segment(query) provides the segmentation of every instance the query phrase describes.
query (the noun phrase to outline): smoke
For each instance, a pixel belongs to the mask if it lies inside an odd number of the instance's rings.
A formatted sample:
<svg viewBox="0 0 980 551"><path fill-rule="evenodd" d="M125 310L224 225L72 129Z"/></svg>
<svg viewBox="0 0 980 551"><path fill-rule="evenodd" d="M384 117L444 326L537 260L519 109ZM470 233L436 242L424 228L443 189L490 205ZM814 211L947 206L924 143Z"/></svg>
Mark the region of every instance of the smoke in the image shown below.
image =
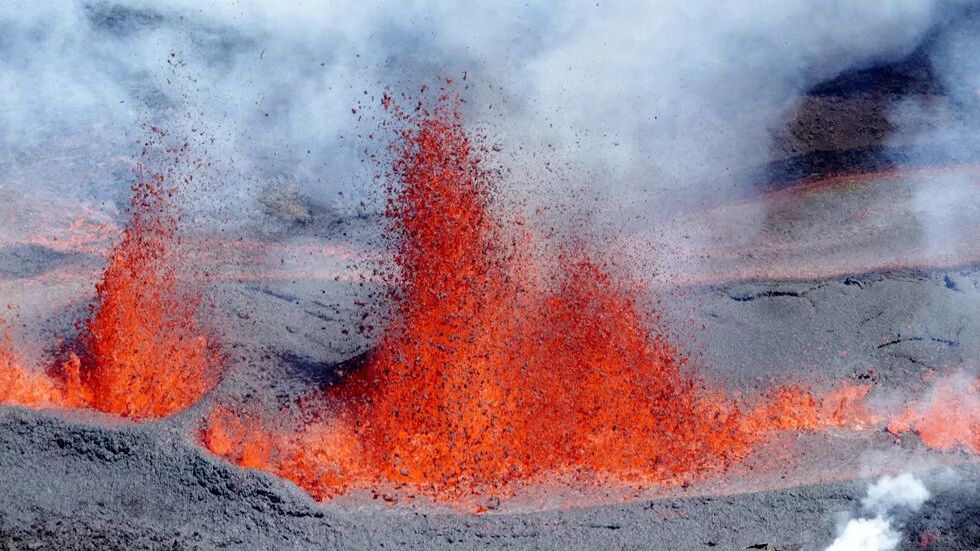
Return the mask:
<svg viewBox="0 0 980 551"><path fill-rule="evenodd" d="M900 535L891 526L890 522L880 517L870 519L855 519L848 522L841 535L828 547L826 551L886 551L896 549L900 542Z"/></svg>
<svg viewBox="0 0 980 551"><path fill-rule="evenodd" d="M666 200L725 190L733 173L768 162L770 134L789 115L800 92L840 73L898 59L914 50L959 5L938 0L895 0L876 2L769 0L747 4L733 0L636 4L583 3L575 7L509 1L476 8L437 0L403 4L317 1L287 5L257 1L201 2L182 0L128 2L63 0L28 5L8 0L0 2L0 130L8 173L13 159L27 159L43 150L88 148L98 159L129 153L137 123L170 115L172 125L206 129L208 157L227 164L223 185L241 188L251 179L286 175L301 181L316 200L332 201L341 190L350 202L369 190L371 167L364 167L362 150L378 147L364 136L374 131L369 108L385 85L413 90L440 74L459 77L466 70L471 120L489 123L521 168L520 182L536 188L550 184L540 164L543 155L569 168L568 186L584 187L617 208L651 211ZM936 60L953 59L961 41L974 36L966 29L937 46ZM97 178L120 178L104 170ZM949 79L968 87L951 72Z"/></svg>
<svg viewBox="0 0 980 551"><path fill-rule="evenodd" d="M586 141L611 155L612 164L632 178L645 177L653 186L668 187L701 179L721 178L748 165L767 162L770 132L790 114L797 96L819 82L847 71L897 59L912 52L933 24L934 2L914 0L872 3L783 1L752 2L751 7L741 2L654 3L642 8L602 8L591 14L571 14L582 18L567 26L583 30L536 61L534 67L546 105L550 105Z"/></svg>
<svg viewBox="0 0 980 551"><path fill-rule="evenodd" d="M895 477L885 476L869 488L866 496L862 501L862 506L864 510L881 517L888 515L891 510L901 507L917 510L930 498L929 493L922 482L911 473L905 473Z"/></svg>
<svg viewBox="0 0 980 551"><path fill-rule="evenodd" d="M917 147L898 156L898 161L920 164L932 164L938 162L953 162L976 161L980 146L977 136L980 129L980 65L976 53L980 47L980 23L976 7L959 13L954 18L947 14L941 32L929 38L924 47L930 67L940 84L944 93L942 97L931 95L907 98L894 104L889 117L895 128L893 142L913 142Z"/></svg>
<svg viewBox="0 0 980 551"><path fill-rule="evenodd" d="M190 139L190 157L206 160L194 182L204 190L183 205L200 230L229 229L234 236L292 224L275 218L263 196L274 182L296 183L298 203L321 213L326 206L348 213L380 212L384 204L374 180L379 167L366 159L386 150L379 103L384 88L414 93L440 75L454 77L463 95L465 120L500 151L498 161L510 169L501 188L525 208L563 205L547 223L560 231L616 234L617 239L602 239L641 274L701 269L672 259L665 248L688 260L693 256L681 249L716 237L708 222L698 219L682 233L652 229L692 205L741 195L758 181L767 164L788 153L773 145L807 90L839 75L899 60L924 48L963 106L969 106L970 44L973 28L957 22L966 5L952 0L891 0L876 2L781 0L711 0L563 5L506 1L478 7L440 0L399 3L312 0L304 3L163 1L63 0L32 4L0 0L0 188L27 204L48 203L52 197L82 200L117 218L128 200L132 161L147 124L166 128L176 141ZM924 144L940 134L968 150L967 128L937 102L901 100L891 110L895 133ZM945 258L963 249L950 236L949 205L962 204L977 194L954 182L937 190L923 186L916 209L925 236ZM752 243L767 214L750 214L722 238ZM568 225L568 209L588 213Z"/></svg>
<svg viewBox="0 0 980 551"><path fill-rule="evenodd" d="M870 518L852 518L839 531L839 535L825 551L888 551L896 549L902 541L901 535L894 526L897 522L895 517L902 511L917 511L931 497L923 482L909 472L893 477L885 476L869 487L866 497L862 501L863 512L874 516Z"/></svg>

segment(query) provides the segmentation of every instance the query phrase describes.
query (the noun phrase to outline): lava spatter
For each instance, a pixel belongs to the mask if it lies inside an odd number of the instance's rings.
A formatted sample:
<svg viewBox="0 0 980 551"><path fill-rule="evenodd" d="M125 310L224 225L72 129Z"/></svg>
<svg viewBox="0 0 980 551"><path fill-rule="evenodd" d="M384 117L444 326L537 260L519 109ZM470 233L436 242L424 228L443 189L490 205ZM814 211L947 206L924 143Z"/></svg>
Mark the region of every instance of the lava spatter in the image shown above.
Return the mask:
<svg viewBox="0 0 980 551"><path fill-rule="evenodd" d="M136 418L161 417L185 409L214 385L219 374L216 355L207 338L197 326L196 313L200 305L200 295L182 289L178 271L177 222L167 201L175 190L169 188L163 174L154 174L134 187L133 216L112 256L108 267L97 287L98 296L83 338L82 384L92 393L91 407L110 413Z"/></svg>
<svg viewBox="0 0 980 551"><path fill-rule="evenodd" d="M946 452L965 451L980 454L980 377L957 374L937 384L928 398L913 406L906 408L904 412L890 421L887 428L891 433L898 435L905 432L913 432L918 435L924 444L932 448Z"/></svg>
<svg viewBox="0 0 980 551"><path fill-rule="evenodd" d="M77 347L61 365L49 370L50 375L27 370L18 365L8 337L0 346L0 381L8 383L0 398L4 402L36 407L86 407L138 420L158 418L183 410L196 401L216 383L221 373L220 362L214 346L196 323L201 294L188 289L181 276L177 208L171 203L178 186L164 174L151 172L141 165L131 201L130 219L123 231L122 241L111 251L109 264L96 288L98 293L88 321L79 323L81 333ZM163 149L177 159L186 153L187 144L182 147Z"/></svg>
<svg viewBox="0 0 980 551"><path fill-rule="evenodd" d="M4 322L0 319L0 403L16 404L34 408L55 407L61 406L67 402L67 381L62 381L49 377L44 374L25 369L20 363L15 352L9 330ZM78 381L78 372L66 369L67 380L74 375L74 382ZM76 364L72 364L65 367L71 367Z"/></svg>
<svg viewBox="0 0 980 551"><path fill-rule="evenodd" d="M641 307L639 286L582 242L561 244L555 265L542 265L544 255L516 221L503 220L495 203L497 181L463 128L457 97L445 90L433 106L420 102L412 112L398 109L387 95L383 103L403 128L392 148L393 160L387 187L387 217L397 265L394 317L368 365L325 395L309 397L306 405L327 412L295 429L271 430L260 414L234 421L235 411L217 408L200 434L205 446L228 459L290 478L319 499L375 485L403 485L449 501L472 495L504 495L519 486L558 477L584 487L618 482L644 486L682 482L715 472L746 456L754 444L777 430L843 425L851 421L843 403L831 406L797 388L777 395L772 403L748 414L718 391L708 391L673 345L657 331L656 317ZM794 412L791 424L783 418L784 410ZM257 457L253 449L272 450ZM298 445L310 441L328 445Z"/></svg>
<svg viewBox="0 0 980 551"><path fill-rule="evenodd" d="M308 404L322 410L310 415L293 418L285 411L269 417L267 407L219 405L212 409L204 426L196 436L211 452L245 468L261 469L293 481L317 499L324 500L357 489L367 488L379 482L378 473L367 463L361 443L354 429L343 416L332 417L329 422L310 422L309 418L319 418L325 405L321 397L316 397Z"/></svg>

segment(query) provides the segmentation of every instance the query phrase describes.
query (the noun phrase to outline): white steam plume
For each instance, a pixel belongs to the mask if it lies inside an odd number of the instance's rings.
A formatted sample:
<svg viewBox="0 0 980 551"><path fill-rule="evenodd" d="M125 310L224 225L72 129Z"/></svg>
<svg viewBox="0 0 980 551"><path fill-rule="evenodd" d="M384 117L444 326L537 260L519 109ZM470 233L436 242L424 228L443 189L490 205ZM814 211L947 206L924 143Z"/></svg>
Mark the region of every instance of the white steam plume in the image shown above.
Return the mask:
<svg viewBox="0 0 980 551"><path fill-rule="evenodd" d="M924 484L912 474L906 473L895 477L885 476L869 488L866 496L862 501L863 512L875 515L871 518L852 518L840 529L838 538L825 551L890 551L896 549L901 542L901 535L894 526L895 522L894 515L901 510L916 511L930 498L929 493Z"/></svg>
<svg viewBox="0 0 980 551"><path fill-rule="evenodd" d="M676 0L649 3L619 2L565 4L506 1L475 5L444 0L422 0L406 3L313 0L302 2L159 0L56 0L40 3L0 0L0 177L15 172L41 153L54 156L58 149L86 149L97 183L123 184L121 175L97 170L100 159L132 153L136 122L170 116L170 126L186 124L209 131L208 157L223 166L223 185L238 188L252 179L284 175L298 179L315 200L333 201L339 191L356 202L371 186L373 168L362 165L363 149L379 146L355 136L374 132L373 123L350 111L389 84L407 91L442 75L469 73L467 98L470 120L491 123L516 169L514 178L546 202L569 186L587 188L612 212L655 216L669 205L731 190L732 176L770 161L770 135L789 114L799 93L841 73L903 58L920 46L936 27L964 9L964 3L940 0L825 1L793 0ZM40 185L78 192L69 173L58 179L47 174ZM543 162L567 166L567 182L554 183ZM175 73L167 63L173 51L184 66ZM230 193L245 209L249 194ZM176 112L191 113L189 122L172 116Z"/></svg>

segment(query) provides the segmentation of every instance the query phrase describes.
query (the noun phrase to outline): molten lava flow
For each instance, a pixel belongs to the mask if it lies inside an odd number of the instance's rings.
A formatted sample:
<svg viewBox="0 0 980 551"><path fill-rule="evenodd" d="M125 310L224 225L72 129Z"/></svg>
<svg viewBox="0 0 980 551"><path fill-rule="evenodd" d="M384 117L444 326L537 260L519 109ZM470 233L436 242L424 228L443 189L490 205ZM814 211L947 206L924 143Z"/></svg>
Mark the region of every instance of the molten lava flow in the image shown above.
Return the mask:
<svg viewBox="0 0 980 551"><path fill-rule="evenodd" d="M353 489L366 487L377 481L377 475L369 470L360 442L354 430L344 419L339 417L327 423L314 423L303 426L287 421L284 426L283 420L286 416L272 418L264 417L258 409L246 409L218 406L211 411L205 427L198 435L199 440L212 452L246 468L262 469L295 482L318 499L326 499Z"/></svg>
<svg viewBox="0 0 980 551"><path fill-rule="evenodd" d="M542 265L528 235L502 223L494 209L495 181L464 132L456 104L446 95L430 110L421 105L411 115L395 109L397 120L407 124L393 148L395 158L389 180L387 216L400 270L394 320L369 364L325 396L308 398L306 407L336 413L294 429L285 429L253 413L243 415L227 408L216 409L199 437L210 450L244 466L263 468L295 481L319 499L382 483L404 484L438 497L453 499L474 493L502 494L524 483L557 477L583 487L618 481L642 486L688 480L722 468L747 455L752 445L777 430L822 428L855 424L854 403L867 389L845 392L829 401L817 400L797 387L776 392L771 403L747 415L720 393L706 391L698 378L687 372L677 350L656 332L657 321L640 307L638 288L609 264L596 259L582 243L564 244L554 266Z"/></svg>
<svg viewBox="0 0 980 551"><path fill-rule="evenodd" d="M980 454L980 376L964 382L960 376L951 380L942 382L934 389L930 398L917 406L907 408L903 414L889 423L888 430L897 435L903 432L914 431L927 446L947 452L961 450L965 450Z"/></svg>
<svg viewBox="0 0 980 551"><path fill-rule="evenodd" d="M26 371L16 364L9 338L0 344L0 382L5 382L0 401L36 407L85 407L136 419L159 418L185 409L212 387L220 375L218 358L194 319L200 302L200 295L182 290L178 269L182 253L178 250L177 219L170 201L176 189L160 173L149 177L141 177L133 189L132 218L124 230L122 240L112 252L109 265L97 287L97 302L79 340L80 353L74 353L49 376Z"/></svg>

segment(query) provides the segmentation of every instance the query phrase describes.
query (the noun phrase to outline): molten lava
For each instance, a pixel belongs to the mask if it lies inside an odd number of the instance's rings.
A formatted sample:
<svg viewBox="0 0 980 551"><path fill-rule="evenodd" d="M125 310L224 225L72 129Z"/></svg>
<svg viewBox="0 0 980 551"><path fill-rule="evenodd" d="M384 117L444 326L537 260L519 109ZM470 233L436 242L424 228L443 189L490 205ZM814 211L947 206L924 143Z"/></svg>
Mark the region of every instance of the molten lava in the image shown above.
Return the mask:
<svg viewBox="0 0 980 551"><path fill-rule="evenodd" d="M77 369L67 369L78 367L75 363L65 364L66 381L56 380L39 373L26 370L20 365L13 348L11 336L4 322L0 319L0 403L10 403L35 408L56 407L65 405L68 401L66 389L79 381Z"/></svg>
<svg viewBox="0 0 980 551"><path fill-rule="evenodd" d="M352 415L369 461L390 481L411 483L438 492L498 487L514 480L528 480L549 472L574 472L582 475L661 479L721 465L746 452L747 442L737 429L738 415L694 391L696 381L682 374L675 349L652 332L653 324L637 307L635 295L581 249L568 252L554 281L542 281L538 270L529 269L523 240L509 236L492 214L494 183L465 135L457 111L448 102L423 115L415 127L404 131L396 150L388 215L398 246L397 261L403 277L395 321L370 365L339 391L360 401Z"/></svg>
<svg viewBox="0 0 980 551"><path fill-rule="evenodd" d="M309 397L303 405L319 418L297 428L284 428L258 413L216 408L200 436L210 450L244 466L263 468L293 480L319 499L379 484L404 485L440 498L454 499L471 494L506 494L519 485L557 477L583 487L619 482L642 486L681 482L719 470L748 454L753 444L777 430L849 426L865 419L854 403L867 388L819 401L799 388L779 389L765 406L747 414L720 393L706 390L699 378L688 371L677 350L657 330L657 319L640 307L638 287L581 243L564 243L554 265L547 265L519 223L505 224L494 207L496 180L465 133L455 99L445 92L433 108L421 104L411 114L393 107L396 119L405 126L392 148L394 160L389 178L387 215L399 272L394 319L368 365L324 396Z"/></svg>
<svg viewBox="0 0 980 551"><path fill-rule="evenodd" d="M89 403L95 409L128 417L143 418L161 417L187 408L218 381L217 359L194 320L200 303L199 295L181 290L177 269L179 258L173 246L177 243L177 224L167 200L174 190L168 189L162 174L156 175L134 187L133 217L112 257L101 283L97 285L98 299L83 339L84 346L82 384L93 396Z"/></svg>
<svg viewBox="0 0 980 551"><path fill-rule="evenodd" d="M82 325L78 354L74 353L49 376L26 370L17 364L8 336L0 345L0 401L34 407L85 407L136 419L158 418L180 411L193 403L216 383L220 374L218 357L195 321L201 295L183 290L179 269L181 253L178 249L177 220L171 200L176 190L163 174L146 175L141 172L131 204L131 219L124 230L122 239L112 252L109 265L97 287L97 299L88 322Z"/></svg>
<svg viewBox="0 0 980 551"><path fill-rule="evenodd" d="M920 437L923 443L932 448L948 452L964 450L980 455L980 377L964 380L962 375L947 381L940 382L932 392L931 397L916 406L907 408L903 414L889 423L887 429L894 434L913 431Z"/></svg>

